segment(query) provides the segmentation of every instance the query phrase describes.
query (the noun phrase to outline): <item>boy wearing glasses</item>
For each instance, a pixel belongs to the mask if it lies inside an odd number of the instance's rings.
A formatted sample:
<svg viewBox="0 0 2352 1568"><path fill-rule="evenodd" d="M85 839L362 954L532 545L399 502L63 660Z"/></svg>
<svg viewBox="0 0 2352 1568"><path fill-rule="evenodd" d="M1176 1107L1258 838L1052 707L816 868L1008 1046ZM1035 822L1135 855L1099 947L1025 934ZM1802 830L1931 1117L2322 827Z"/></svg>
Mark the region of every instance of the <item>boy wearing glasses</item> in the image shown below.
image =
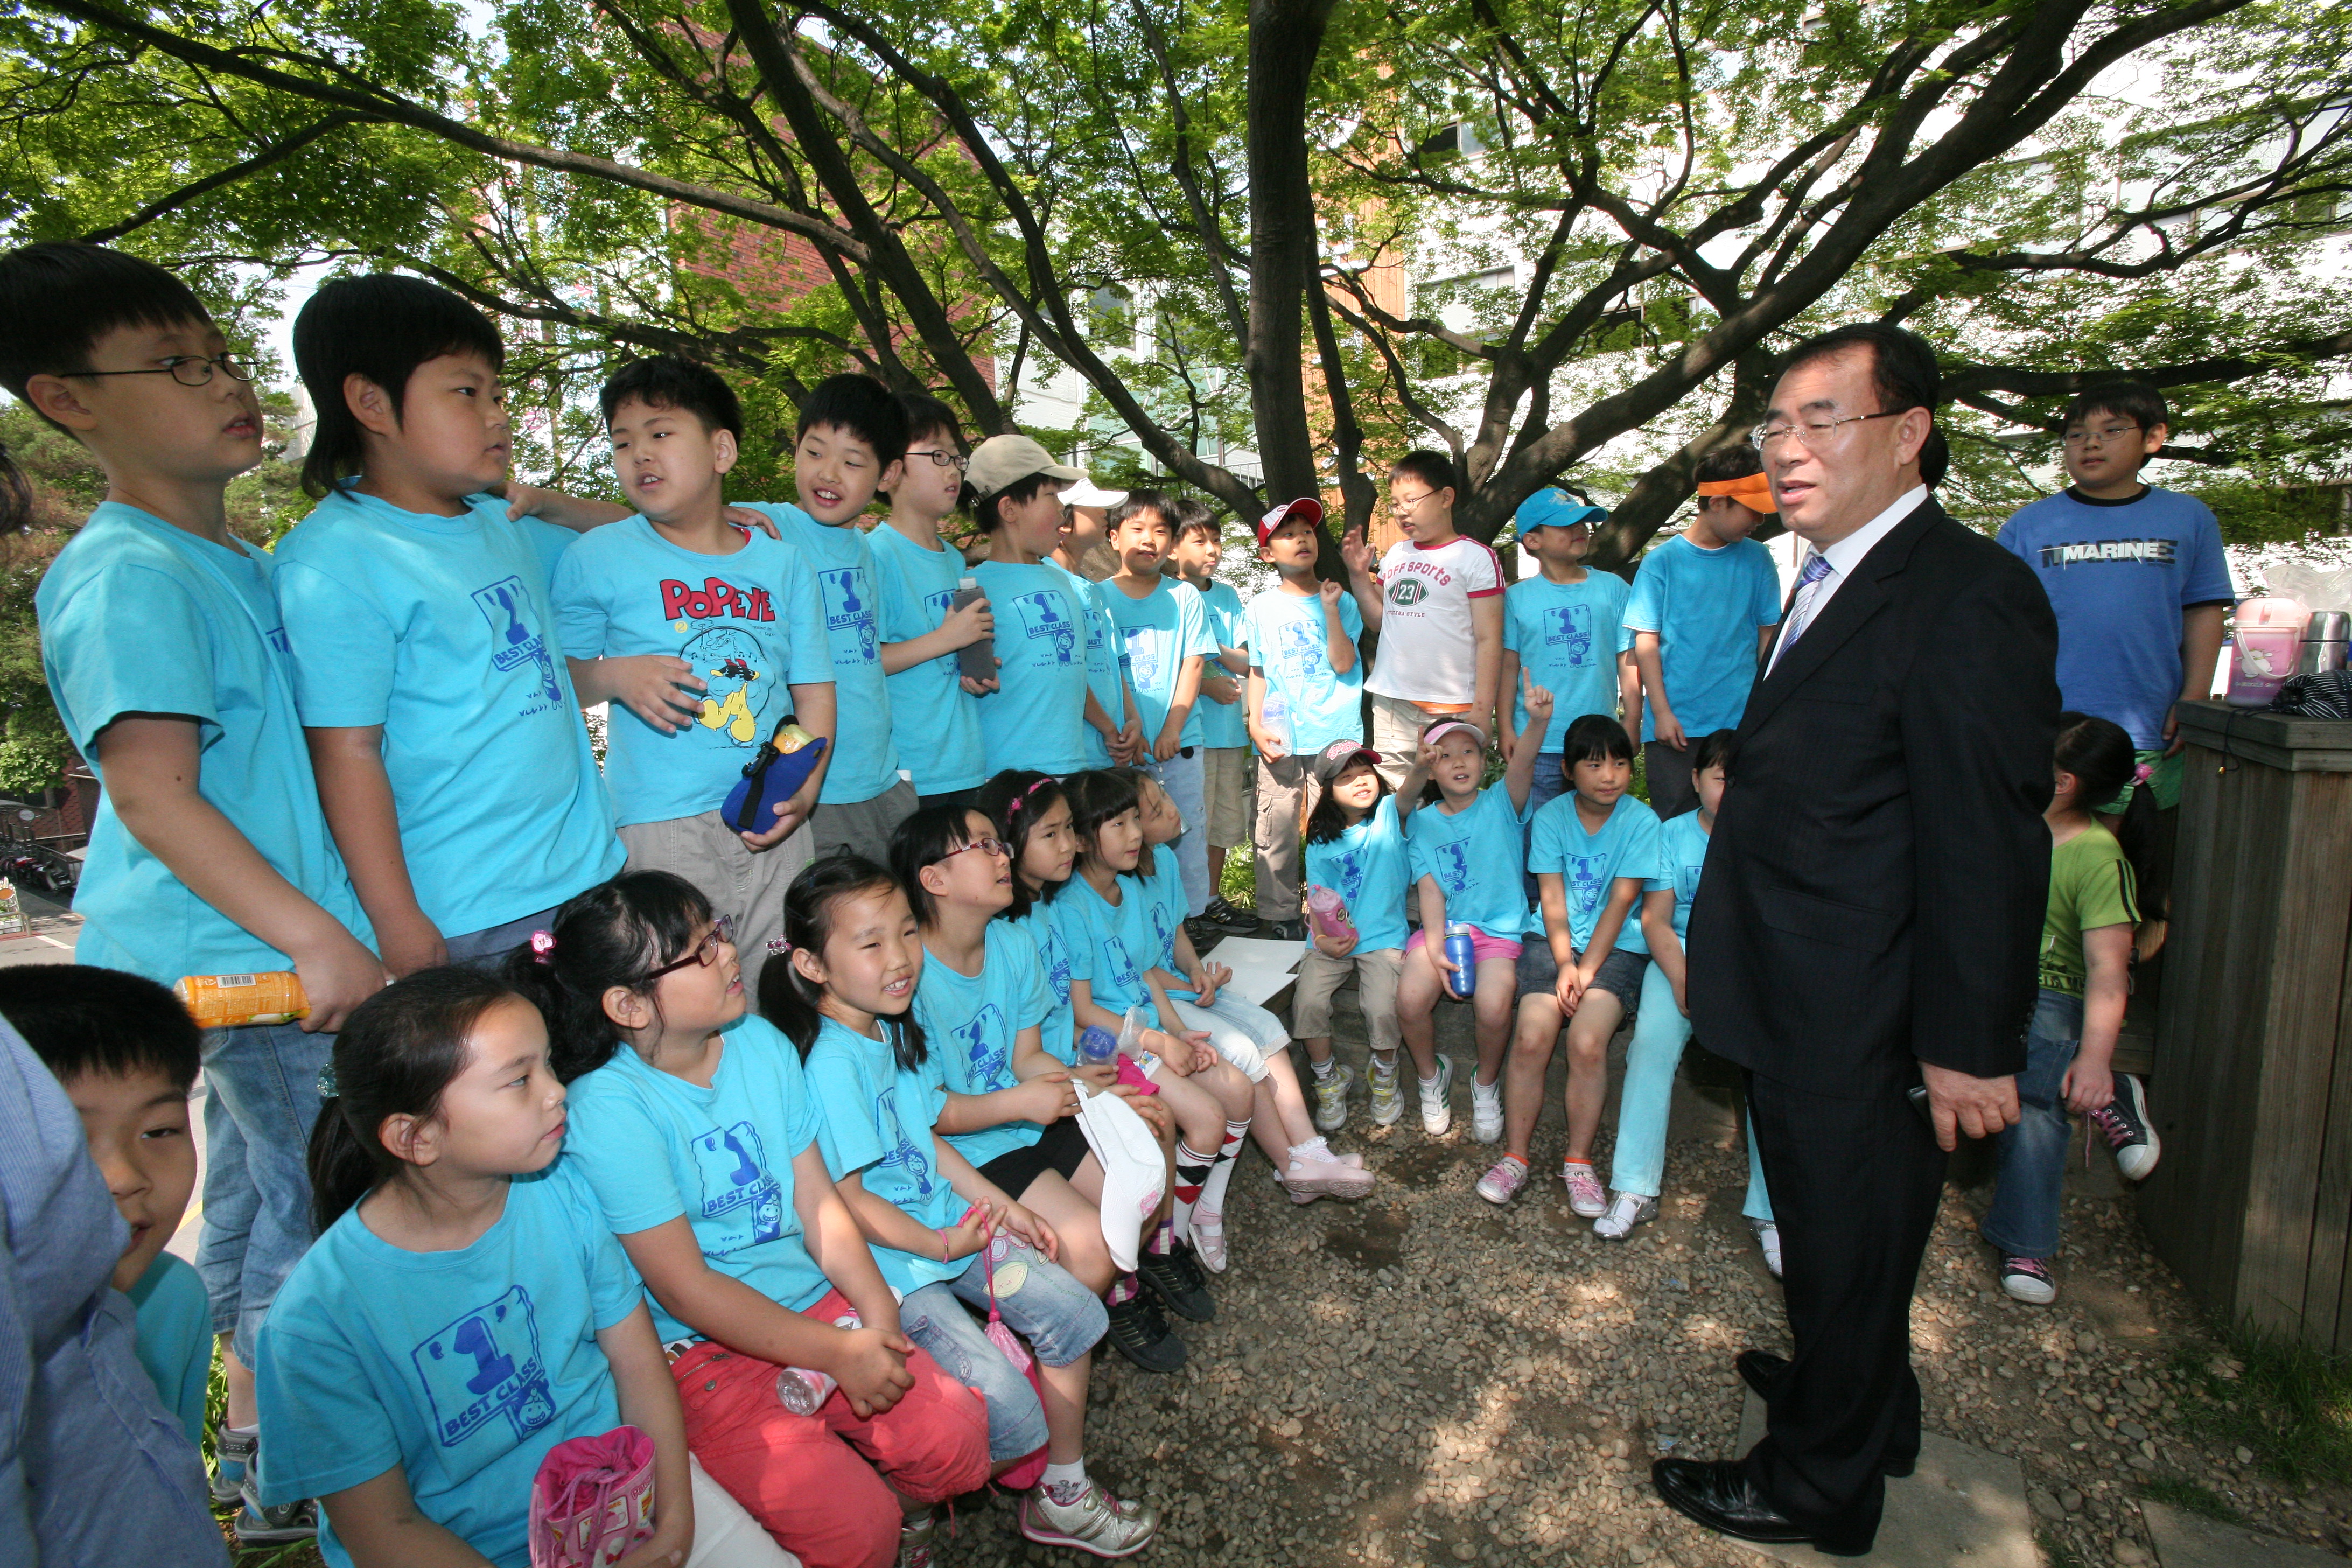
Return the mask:
<svg viewBox="0 0 2352 1568"><path fill-rule="evenodd" d="M2047 592L2059 621L2058 677L2066 708L2110 720L2126 729L2152 773L2146 783L2160 811L2177 807L2181 782L2174 704L2210 695L2232 588L2215 516L2200 500L2140 482L2139 469L2168 439L2168 408L2156 388L2120 382L2077 395L2062 421L2063 462L2070 487L2021 509L2002 526L1997 539L2034 570Z"/></svg>
<svg viewBox="0 0 2352 1568"><path fill-rule="evenodd" d="M926 394L898 393L910 429L902 471L884 494L891 509L887 521L867 535L877 577L881 668L886 674L899 756L910 773L921 806L966 805L986 775L978 699L999 689L996 678L977 679L961 674L959 651L975 643L993 646L993 608L985 596L953 609L961 581L973 575L961 551L940 540L940 522L956 510L967 464L953 411Z"/></svg>
<svg viewBox="0 0 2352 1568"><path fill-rule="evenodd" d="M1690 756L1699 737L1739 724L1763 652L1769 647L1782 611L1778 574L1768 549L1748 536L1775 511L1760 456L1745 444L1710 452L1696 465L1697 512L1683 532L1654 547L1642 560L1623 616L1642 682L1643 763L1650 804L1661 819L1696 806Z"/></svg>
<svg viewBox="0 0 2352 1568"><path fill-rule="evenodd" d="M236 1530L251 1545L311 1534L307 1503L263 1510L248 1473L257 1418L250 1372L254 1331L310 1237L304 1151L318 1106L314 1085L342 1017L385 982L372 932L320 810L272 585L277 558L237 539L227 525L226 487L262 458L263 422L249 372L184 283L146 261L95 246L50 242L0 257L0 384L90 452L108 475L108 496L52 563L36 595L47 683L67 732L104 785L76 905L84 921L76 960L171 984L184 975L294 970L311 1008L300 1024L210 1032L202 1043L209 1141L200 1264L214 1332L226 1340L229 1407L215 1493L225 1503L247 1488Z"/></svg>
<svg viewBox="0 0 2352 1568"><path fill-rule="evenodd" d="M815 574L797 546L729 521L723 485L739 455L743 420L734 390L709 366L660 354L625 364L599 393L617 483L639 515L590 531L562 554L551 584L559 638L580 701L609 703L604 781L630 870L664 869L692 882L737 933L746 991L756 987L770 938L782 936L783 889L813 855L807 824L824 779L826 757L792 798L748 830L721 814L727 795L787 715L814 737L835 734L835 674Z"/></svg>

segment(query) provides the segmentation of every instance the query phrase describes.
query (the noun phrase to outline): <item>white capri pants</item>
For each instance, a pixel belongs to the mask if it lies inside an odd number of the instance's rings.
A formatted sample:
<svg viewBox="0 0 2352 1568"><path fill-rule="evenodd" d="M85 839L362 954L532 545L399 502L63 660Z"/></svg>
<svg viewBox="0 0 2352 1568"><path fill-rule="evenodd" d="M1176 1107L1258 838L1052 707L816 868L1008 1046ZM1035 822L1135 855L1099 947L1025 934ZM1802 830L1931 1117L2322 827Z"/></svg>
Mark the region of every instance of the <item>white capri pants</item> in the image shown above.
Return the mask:
<svg viewBox="0 0 2352 1568"><path fill-rule="evenodd" d="M1220 992L1212 1006L1206 1008L1171 994L1169 1003L1187 1028L1207 1031L1210 1044L1223 1059L1243 1072L1254 1085L1264 1079L1269 1070L1265 1058L1286 1047L1291 1037L1278 1017L1267 1010L1240 997Z"/></svg>

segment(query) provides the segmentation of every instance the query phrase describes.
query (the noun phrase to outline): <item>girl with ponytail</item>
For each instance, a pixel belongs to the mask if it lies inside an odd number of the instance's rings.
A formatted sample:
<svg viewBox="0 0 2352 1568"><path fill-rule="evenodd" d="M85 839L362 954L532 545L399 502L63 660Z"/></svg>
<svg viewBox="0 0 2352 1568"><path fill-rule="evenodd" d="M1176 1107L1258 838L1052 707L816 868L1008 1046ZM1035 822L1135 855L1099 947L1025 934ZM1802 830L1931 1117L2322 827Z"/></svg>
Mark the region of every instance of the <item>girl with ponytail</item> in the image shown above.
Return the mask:
<svg viewBox="0 0 2352 1568"><path fill-rule="evenodd" d="M265 1500L316 1496L325 1560L368 1568L427 1561L525 1563L533 1477L556 1445L634 1425L655 1444L654 1537L620 1559L616 1568L780 1564L784 1560L742 1511L691 1466L677 1398L643 1296L586 1181L563 1159L567 1096L548 1066L548 1037L538 1012L506 982L466 968L420 971L373 996L352 1012L336 1037L308 1156L320 1237L290 1274L258 1335L256 1376L268 1465L261 1479Z"/></svg>
<svg viewBox="0 0 2352 1568"><path fill-rule="evenodd" d="M809 1568L881 1568L929 1541L931 1504L982 1486L988 1477L985 1413L980 1397L948 1376L902 1331L899 1308L834 1184L816 1143L818 1107L794 1045L749 1009L730 924L693 885L668 871L630 871L578 895L508 961L509 982L537 998L551 1025L552 1059L571 1089L571 1153L652 1299L655 1326L685 1405L686 1441L712 1476ZM777 1396L781 1373L824 1391L814 1411L789 1409ZM765 966L764 986L790 969L777 952Z"/></svg>

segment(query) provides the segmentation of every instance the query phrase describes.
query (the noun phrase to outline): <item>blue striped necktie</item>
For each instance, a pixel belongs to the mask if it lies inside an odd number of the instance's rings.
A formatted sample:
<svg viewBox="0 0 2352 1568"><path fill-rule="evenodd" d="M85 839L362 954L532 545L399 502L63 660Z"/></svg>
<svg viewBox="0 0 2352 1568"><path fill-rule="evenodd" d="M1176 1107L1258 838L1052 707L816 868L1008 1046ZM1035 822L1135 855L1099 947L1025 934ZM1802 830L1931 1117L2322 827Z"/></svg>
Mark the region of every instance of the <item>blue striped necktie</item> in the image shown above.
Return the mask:
<svg viewBox="0 0 2352 1568"><path fill-rule="evenodd" d="M1793 599L1786 630L1774 656L1774 663L1792 647L1807 629L1820 597L1819 584L1831 575L1832 570L1824 554L1817 551L1811 552L1800 574L1798 590Z"/></svg>

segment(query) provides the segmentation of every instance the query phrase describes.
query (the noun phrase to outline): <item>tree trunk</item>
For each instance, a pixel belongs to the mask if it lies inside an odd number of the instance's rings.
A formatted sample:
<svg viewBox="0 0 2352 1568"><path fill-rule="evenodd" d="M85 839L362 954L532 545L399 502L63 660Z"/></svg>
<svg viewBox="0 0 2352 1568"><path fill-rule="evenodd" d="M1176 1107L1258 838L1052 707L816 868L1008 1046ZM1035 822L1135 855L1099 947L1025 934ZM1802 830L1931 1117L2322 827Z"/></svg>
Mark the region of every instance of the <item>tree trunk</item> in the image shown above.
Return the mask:
<svg viewBox="0 0 2352 1568"><path fill-rule="evenodd" d="M1306 291L1317 277L1316 222L1305 132L1307 90L1334 0L1253 0L1249 7L1246 154L1251 237L1248 337L1244 358L1268 504L1319 492L1303 379Z"/></svg>

